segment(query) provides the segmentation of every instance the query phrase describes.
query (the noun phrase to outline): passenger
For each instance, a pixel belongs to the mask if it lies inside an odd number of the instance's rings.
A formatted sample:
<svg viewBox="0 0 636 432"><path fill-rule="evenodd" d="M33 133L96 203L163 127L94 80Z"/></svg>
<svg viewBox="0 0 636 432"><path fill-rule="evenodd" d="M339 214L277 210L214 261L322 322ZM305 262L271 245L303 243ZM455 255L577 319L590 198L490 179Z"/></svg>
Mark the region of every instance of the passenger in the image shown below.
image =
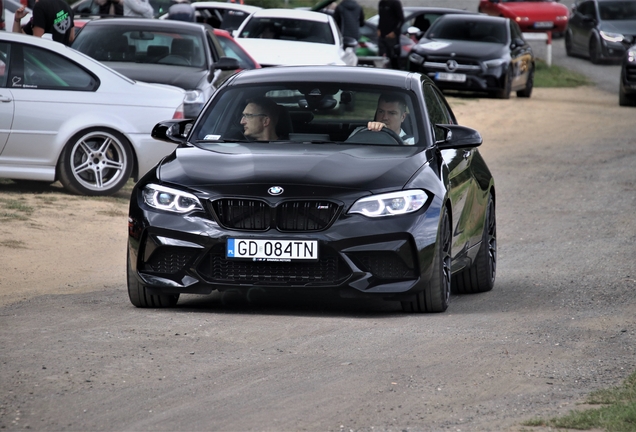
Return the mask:
<svg viewBox="0 0 636 432"><path fill-rule="evenodd" d="M69 5L63 0L36 0L33 10L33 15L31 20L26 25L21 25L21 19L28 14L23 5L16 10L14 15L13 32L26 34L41 37L46 33L50 33L53 40L64 44L70 46L75 37L75 33L73 16L73 12Z"/></svg>
<svg viewBox="0 0 636 432"><path fill-rule="evenodd" d="M261 141L270 141L279 139L275 130L279 117L279 106L273 101L265 97L249 99L243 111L240 123L243 127L245 136L254 140Z"/></svg>
<svg viewBox="0 0 636 432"><path fill-rule="evenodd" d="M414 137L407 135L402 128L402 124L406 118L407 114L407 106L402 96L396 94L384 93L379 97L374 120L369 122L366 127L362 126L355 129L350 136L352 136L361 130L368 129L372 131L379 132L382 128L386 127L394 131L402 140L405 145L414 145Z"/></svg>

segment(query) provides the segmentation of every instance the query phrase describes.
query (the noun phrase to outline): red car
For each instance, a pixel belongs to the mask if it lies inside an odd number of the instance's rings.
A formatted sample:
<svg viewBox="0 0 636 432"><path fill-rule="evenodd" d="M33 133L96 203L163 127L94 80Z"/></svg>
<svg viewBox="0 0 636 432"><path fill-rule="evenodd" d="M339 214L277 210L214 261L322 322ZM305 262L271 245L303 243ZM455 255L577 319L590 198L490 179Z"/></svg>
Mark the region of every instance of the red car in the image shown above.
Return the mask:
<svg viewBox="0 0 636 432"><path fill-rule="evenodd" d="M519 26L523 32L543 32L550 31L559 35L564 33L568 22L569 12L567 7L553 0L480 0L478 11L487 15L507 17L515 21Z"/></svg>

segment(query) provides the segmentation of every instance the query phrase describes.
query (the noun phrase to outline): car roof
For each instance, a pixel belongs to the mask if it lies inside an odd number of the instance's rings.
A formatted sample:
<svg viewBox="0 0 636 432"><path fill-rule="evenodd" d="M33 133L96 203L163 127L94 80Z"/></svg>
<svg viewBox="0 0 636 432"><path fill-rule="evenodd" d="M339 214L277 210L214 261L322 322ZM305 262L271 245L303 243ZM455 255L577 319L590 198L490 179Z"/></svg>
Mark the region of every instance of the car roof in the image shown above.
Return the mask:
<svg viewBox="0 0 636 432"><path fill-rule="evenodd" d="M243 71L229 78L228 85L261 84L265 82L276 83L281 83L301 80L309 83L318 82L344 82L386 86L409 90L413 87L412 81L419 78L420 74L396 70L341 66L281 66L275 67Z"/></svg>
<svg viewBox="0 0 636 432"><path fill-rule="evenodd" d="M86 26L90 25L91 27L100 26L119 26L126 27L149 28L167 28L171 29L196 30L200 31L204 28L204 24L174 20L165 20L142 18L110 17L105 17L97 20L92 20L86 23Z"/></svg>
<svg viewBox="0 0 636 432"><path fill-rule="evenodd" d="M469 20L473 21L496 22L505 22L510 19L503 17L486 15L482 14L449 14L441 16L437 19L442 20L464 21Z"/></svg>
<svg viewBox="0 0 636 432"><path fill-rule="evenodd" d="M294 9L289 9L273 8L271 9L262 9L255 12L251 17L261 17L284 18L324 22L328 22L329 18L329 15L319 12L310 11Z"/></svg>
<svg viewBox="0 0 636 432"><path fill-rule="evenodd" d="M451 14L455 13L462 14L476 14L473 12L461 9L451 8L437 7L415 6L404 6L403 9L404 14L423 11L421 12L438 13Z"/></svg>
<svg viewBox="0 0 636 432"><path fill-rule="evenodd" d="M263 9L261 7L236 3L223 2L209 1L196 1L190 4L195 8L216 7L214 8L224 9L239 10L248 12L252 12Z"/></svg>

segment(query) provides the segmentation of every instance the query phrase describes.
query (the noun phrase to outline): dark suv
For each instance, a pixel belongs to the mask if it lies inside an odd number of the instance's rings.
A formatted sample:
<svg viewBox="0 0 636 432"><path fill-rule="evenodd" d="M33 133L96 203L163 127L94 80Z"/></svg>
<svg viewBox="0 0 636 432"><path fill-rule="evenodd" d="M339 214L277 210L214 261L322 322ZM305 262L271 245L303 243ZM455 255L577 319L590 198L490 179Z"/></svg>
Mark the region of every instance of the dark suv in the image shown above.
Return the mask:
<svg viewBox="0 0 636 432"><path fill-rule="evenodd" d="M572 11L565 34L565 43L567 55L589 57L592 63L597 64L607 60L619 61L624 55L628 48L636 42L636 0L584 0L576 3L572 6Z"/></svg>

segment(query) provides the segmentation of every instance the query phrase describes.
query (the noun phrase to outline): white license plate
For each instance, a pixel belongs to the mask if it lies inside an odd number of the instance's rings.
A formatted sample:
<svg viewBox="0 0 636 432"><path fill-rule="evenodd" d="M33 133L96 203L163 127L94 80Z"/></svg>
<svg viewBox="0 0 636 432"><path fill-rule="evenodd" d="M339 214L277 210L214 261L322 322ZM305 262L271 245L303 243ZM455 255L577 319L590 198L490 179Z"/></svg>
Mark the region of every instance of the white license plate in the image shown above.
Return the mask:
<svg viewBox="0 0 636 432"><path fill-rule="evenodd" d="M554 25L553 22L536 22L534 25L535 28L545 29L548 28L553 28Z"/></svg>
<svg viewBox="0 0 636 432"><path fill-rule="evenodd" d="M435 79L439 81L454 82L465 82L466 80L466 74L450 73L439 72L435 74Z"/></svg>
<svg viewBox="0 0 636 432"><path fill-rule="evenodd" d="M286 262L294 260L318 260L318 242L315 240L277 240L247 239L231 238L227 240L226 258L230 259L234 258L249 259L256 261Z"/></svg>

